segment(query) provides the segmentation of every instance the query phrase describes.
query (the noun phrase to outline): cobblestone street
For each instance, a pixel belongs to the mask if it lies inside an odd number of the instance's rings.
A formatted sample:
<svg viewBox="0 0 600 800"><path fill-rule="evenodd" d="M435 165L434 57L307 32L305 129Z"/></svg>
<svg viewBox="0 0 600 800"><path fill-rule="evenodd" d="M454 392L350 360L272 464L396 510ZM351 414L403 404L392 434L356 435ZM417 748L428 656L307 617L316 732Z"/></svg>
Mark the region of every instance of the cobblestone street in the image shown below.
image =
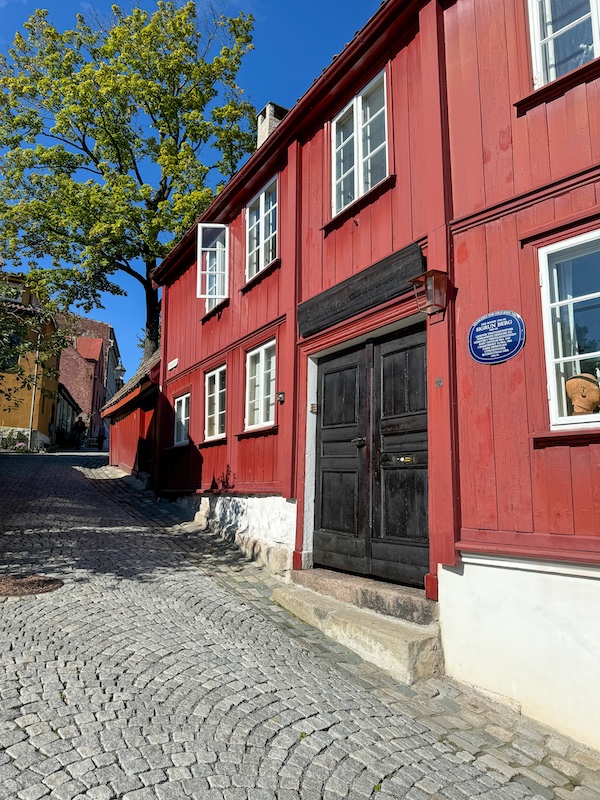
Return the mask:
<svg viewBox="0 0 600 800"><path fill-rule="evenodd" d="M177 505L157 501L106 464L106 457L90 454L0 455L0 572L15 574L42 574L62 579L65 586L51 593L0 600L0 798L71 800L75 798L138 800L181 798L238 800L371 798L516 800L520 798L600 800L600 756L517 714L446 680L431 680L407 688L285 612L270 600L276 579L238 554L231 545L196 529Z"/></svg>

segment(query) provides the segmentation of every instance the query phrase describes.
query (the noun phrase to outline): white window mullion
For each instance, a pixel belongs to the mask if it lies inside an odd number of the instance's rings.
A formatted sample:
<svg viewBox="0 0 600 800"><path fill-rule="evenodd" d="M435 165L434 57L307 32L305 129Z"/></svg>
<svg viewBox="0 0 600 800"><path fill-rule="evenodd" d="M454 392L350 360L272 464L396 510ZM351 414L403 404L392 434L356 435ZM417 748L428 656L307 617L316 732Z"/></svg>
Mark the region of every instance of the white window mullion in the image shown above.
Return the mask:
<svg viewBox="0 0 600 800"><path fill-rule="evenodd" d="M174 400L174 436L173 440L175 445L188 443L189 439L190 401L190 394L187 393Z"/></svg>
<svg viewBox="0 0 600 800"><path fill-rule="evenodd" d="M197 235L197 298L206 300L206 312L211 310L228 297L228 226L220 224L199 223Z"/></svg>
<svg viewBox="0 0 600 800"><path fill-rule="evenodd" d="M246 281L250 280L272 262L277 257L278 213L278 190L277 179L275 179L256 197L252 201L246 208ZM273 219L272 230L268 231L268 222ZM267 196L272 199L271 205L267 209Z"/></svg>
<svg viewBox="0 0 600 800"><path fill-rule="evenodd" d="M246 357L246 403L245 428L250 429L274 424L275 382L276 378L275 349L275 341L271 341L248 353Z"/></svg>
<svg viewBox="0 0 600 800"><path fill-rule="evenodd" d="M600 0L582 0L581 7L575 11L557 0L528 0L529 6L530 27L534 84L536 89L556 79L600 55ZM572 13L579 13L578 18L567 20ZM571 51L565 50L565 45L570 43ZM581 37L578 51L577 44L577 36ZM562 14L566 15L562 21L558 18Z"/></svg>
<svg viewBox="0 0 600 800"><path fill-rule="evenodd" d="M206 374L205 383L206 383L205 402L205 438L210 439L223 438L226 434L225 424L226 418L226 367L223 366Z"/></svg>
<svg viewBox="0 0 600 800"><path fill-rule="evenodd" d="M573 406L567 394L567 383L571 377L587 373L600 377L600 351L597 344L600 339L600 231L593 231L539 249L542 296L544 335L551 428L590 426L600 427L600 409L596 406L588 412L573 414ZM588 400L599 392L597 385L592 396L587 392Z"/></svg>
<svg viewBox="0 0 600 800"><path fill-rule="evenodd" d="M334 216L363 195L388 175L387 106L385 91L385 73L381 73L334 118L331 125L332 159L331 171L332 179L332 208ZM365 105L381 91L383 92L381 106L374 113L371 106L367 106L367 113L373 114L365 121ZM380 143L373 147L372 138L376 127L374 123L381 114L383 121ZM375 155L382 151L385 157L374 171ZM349 155L350 153L354 161L349 165ZM365 136L369 136L367 146L364 141Z"/></svg>

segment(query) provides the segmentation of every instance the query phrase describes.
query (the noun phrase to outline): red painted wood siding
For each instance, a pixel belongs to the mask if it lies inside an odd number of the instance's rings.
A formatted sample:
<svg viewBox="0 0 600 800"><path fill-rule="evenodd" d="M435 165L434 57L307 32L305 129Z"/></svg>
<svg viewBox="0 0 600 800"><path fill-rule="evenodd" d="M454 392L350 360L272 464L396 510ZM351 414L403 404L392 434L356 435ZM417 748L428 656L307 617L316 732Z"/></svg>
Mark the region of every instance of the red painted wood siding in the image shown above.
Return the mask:
<svg viewBox="0 0 600 800"><path fill-rule="evenodd" d="M536 449L535 441L550 431L537 247L564 236L560 222L576 213L597 218L574 230L579 231L600 226L600 192L597 186L583 186L515 213L508 213L455 234L455 281L459 291L457 322L457 361L462 527L466 540L513 545L518 549L529 544L519 534L536 534L529 543L545 550L571 547L563 537L593 537L597 542L584 545L600 554L600 495L594 475L600 456L600 444L571 445L567 442ZM507 308L522 314L527 330L526 345L520 354L501 365L485 366L475 363L468 354L467 341L470 326L481 314ZM532 242L528 240L527 231L540 230Z"/></svg>
<svg viewBox="0 0 600 800"><path fill-rule="evenodd" d="M137 406L132 409L126 409L115 417L114 423L110 427L110 463L129 473L136 472L151 472L155 440L155 411L154 407L144 408Z"/></svg>
<svg viewBox="0 0 600 800"><path fill-rule="evenodd" d="M600 79L580 84L546 103L541 103L519 117L513 104L532 92L526 3L518 0L460 0L445 10L446 60L454 217L459 218L596 165L600 159Z"/></svg>
<svg viewBox="0 0 600 800"><path fill-rule="evenodd" d="M331 181L331 127L329 123L353 96L341 97L338 105L332 106L327 119L302 147L301 253L302 269L301 302L314 296L427 234L427 194L423 187L422 176L427 157L423 119L423 97L421 87L420 37L418 33L391 58L386 66L389 170L395 177L395 184L367 205L356 203L356 212L349 216L343 211L344 222L325 234L323 227L332 220ZM377 72L365 74L364 84L354 87L357 95Z"/></svg>
<svg viewBox="0 0 600 800"><path fill-rule="evenodd" d="M279 172L274 168L273 177L278 176L278 262L247 285L246 278L246 231L245 208L241 209L229 226L229 299L219 309L207 315L205 301L196 297L196 252L189 247L183 258L184 269L164 290L166 295L162 358L166 367L173 359L179 359L176 367L165 372L165 390L170 410L177 396L190 391L190 446L184 449L167 447L164 457L170 461L170 484L203 491L275 492L290 495L293 467L293 397L295 388L296 240L295 236L296 168L290 170L284 166ZM290 400L286 405L276 407L276 429L245 436L246 352L272 339L276 339L276 391L283 391ZM226 365L227 385L226 438L222 443L204 442L205 410L205 374L222 365ZM296 148L292 147L288 158L295 164Z"/></svg>

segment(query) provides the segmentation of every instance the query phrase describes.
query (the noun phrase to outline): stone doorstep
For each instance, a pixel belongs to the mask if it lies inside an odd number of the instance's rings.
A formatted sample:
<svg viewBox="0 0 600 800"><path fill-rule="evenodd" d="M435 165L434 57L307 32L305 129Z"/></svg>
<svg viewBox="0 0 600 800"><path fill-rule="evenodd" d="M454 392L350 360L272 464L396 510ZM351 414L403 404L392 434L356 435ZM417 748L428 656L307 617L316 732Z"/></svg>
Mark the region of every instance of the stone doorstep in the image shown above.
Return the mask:
<svg viewBox="0 0 600 800"><path fill-rule="evenodd" d="M290 612L328 637L350 649L366 661L373 664L389 673L397 680L407 685L442 674L442 652L438 625L434 622L427 625L418 625L356 607L344 601L295 585L288 584L273 589L273 600Z"/></svg>
<svg viewBox="0 0 600 800"><path fill-rule="evenodd" d="M401 586L371 579L337 572L325 569L316 568L304 570L294 570L289 573L290 580L294 584L337 599L362 609L366 609L420 625L428 625L438 620L439 612L439 604L426 598L423 590Z"/></svg>

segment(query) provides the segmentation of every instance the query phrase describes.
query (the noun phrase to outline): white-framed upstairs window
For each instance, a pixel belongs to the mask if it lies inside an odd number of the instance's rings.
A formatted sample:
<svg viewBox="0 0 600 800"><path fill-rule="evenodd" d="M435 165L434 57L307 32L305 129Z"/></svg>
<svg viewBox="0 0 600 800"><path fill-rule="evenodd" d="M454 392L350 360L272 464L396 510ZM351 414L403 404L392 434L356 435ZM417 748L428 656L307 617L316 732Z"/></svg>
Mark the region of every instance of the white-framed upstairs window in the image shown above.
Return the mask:
<svg viewBox="0 0 600 800"><path fill-rule="evenodd" d="M190 403L190 392L175 398L174 404L174 445L188 444L189 439Z"/></svg>
<svg viewBox="0 0 600 800"><path fill-rule="evenodd" d="M224 365L206 374L206 400L205 407L206 411L205 420L205 439L216 439L225 437L226 433L226 366Z"/></svg>
<svg viewBox="0 0 600 800"><path fill-rule="evenodd" d="M275 410L276 344L273 340L247 353L246 370L246 411L245 428L250 429L274 424Z"/></svg>
<svg viewBox="0 0 600 800"><path fill-rule="evenodd" d="M246 279L250 280L277 258L278 197L278 182L276 177L248 205L246 211L246 230L247 252Z"/></svg>
<svg viewBox="0 0 600 800"><path fill-rule="evenodd" d="M600 401L600 390L597 385L600 380L600 229L541 248L538 252L540 267L540 280L542 293L544 330L551 428L556 429L563 427L600 426L600 410L596 401Z"/></svg>
<svg viewBox="0 0 600 800"><path fill-rule="evenodd" d="M388 176L386 93L385 73L381 73L335 117L332 124L333 214L337 214Z"/></svg>
<svg viewBox="0 0 600 800"><path fill-rule="evenodd" d="M594 59L600 55L600 0L528 0L529 8L534 78L534 88L538 88L552 81Z"/></svg>
<svg viewBox="0 0 600 800"><path fill-rule="evenodd" d="M197 265L197 297L206 301L206 309L207 313L228 297L228 226L220 224L199 223L197 237Z"/></svg>

